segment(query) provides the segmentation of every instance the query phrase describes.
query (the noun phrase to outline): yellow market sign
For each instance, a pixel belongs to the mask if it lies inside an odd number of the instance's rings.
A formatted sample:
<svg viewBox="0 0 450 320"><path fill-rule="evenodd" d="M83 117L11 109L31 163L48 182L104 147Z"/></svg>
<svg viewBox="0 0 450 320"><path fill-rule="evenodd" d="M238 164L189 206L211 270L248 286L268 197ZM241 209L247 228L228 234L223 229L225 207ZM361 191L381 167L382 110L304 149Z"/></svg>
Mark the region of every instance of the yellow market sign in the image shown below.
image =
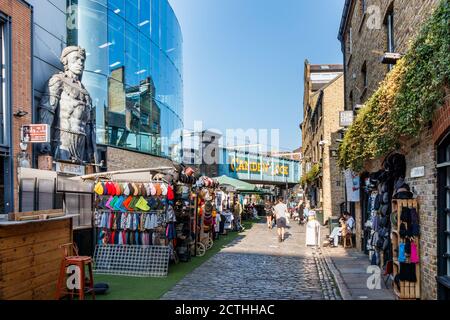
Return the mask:
<svg viewBox="0 0 450 320"><path fill-rule="evenodd" d="M280 164L269 162L264 162L257 160L253 161L249 161L245 159L236 158L232 158L230 161L230 170L237 173L248 172L255 174L261 174L259 173L267 174L275 176L289 176L289 166L287 165Z"/></svg>

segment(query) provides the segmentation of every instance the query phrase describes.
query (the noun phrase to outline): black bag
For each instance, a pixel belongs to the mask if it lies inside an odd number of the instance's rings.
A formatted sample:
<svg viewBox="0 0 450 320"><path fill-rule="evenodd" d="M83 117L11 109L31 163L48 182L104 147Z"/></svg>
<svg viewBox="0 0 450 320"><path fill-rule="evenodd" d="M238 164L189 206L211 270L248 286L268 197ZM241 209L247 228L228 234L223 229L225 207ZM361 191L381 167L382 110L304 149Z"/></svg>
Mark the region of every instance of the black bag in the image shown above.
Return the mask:
<svg viewBox="0 0 450 320"><path fill-rule="evenodd" d="M411 263L400 263L400 274L399 272L400 277L399 277L401 281L417 282L416 271L416 265Z"/></svg>
<svg viewBox="0 0 450 320"><path fill-rule="evenodd" d="M399 233L401 238L405 238L407 235L407 231L405 223L401 223L400 225L400 229Z"/></svg>
<svg viewBox="0 0 450 320"><path fill-rule="evenodd" d="M419 236L420 234L420 228L419 224L411 224L411 236Z"/></svg>
<svg viewBox="0 0 450 320"><path fill-rule="evenodd" d="M411 255L411 241L407 238L405 242L405 254L407 255Z"/></svg>
<svg viewBox="0 0 450 320"><path fill-rule="evenodd" d="M411 214L411 224L419 224L419 216L417 211L416 208L413 208L410 210Z"/></svg>
<svg viewBox="0 0 450 320"><path fill-rule="evenodd" d="M401 221L406 223L409 224L411 223L411 210L409 208L405 207L403 207L402 210L400 217L400 219Z"/></svg>

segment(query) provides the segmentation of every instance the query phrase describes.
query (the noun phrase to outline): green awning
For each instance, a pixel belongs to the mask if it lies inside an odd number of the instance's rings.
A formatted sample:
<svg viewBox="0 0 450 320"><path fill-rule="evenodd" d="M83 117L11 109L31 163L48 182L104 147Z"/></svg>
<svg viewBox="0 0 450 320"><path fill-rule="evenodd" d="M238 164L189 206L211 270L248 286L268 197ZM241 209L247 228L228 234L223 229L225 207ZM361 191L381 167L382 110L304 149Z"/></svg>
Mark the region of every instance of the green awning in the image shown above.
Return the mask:
<svg viewBox="0 0 450 320"><path fill-rule="evenodd" d="M236 179L223 175L223 176L216 178L220 184L221 185L226 185L230 186L236 190L238 192L245 192L249 193L254 192L258 192L258 191L255 185Z"/></svg>

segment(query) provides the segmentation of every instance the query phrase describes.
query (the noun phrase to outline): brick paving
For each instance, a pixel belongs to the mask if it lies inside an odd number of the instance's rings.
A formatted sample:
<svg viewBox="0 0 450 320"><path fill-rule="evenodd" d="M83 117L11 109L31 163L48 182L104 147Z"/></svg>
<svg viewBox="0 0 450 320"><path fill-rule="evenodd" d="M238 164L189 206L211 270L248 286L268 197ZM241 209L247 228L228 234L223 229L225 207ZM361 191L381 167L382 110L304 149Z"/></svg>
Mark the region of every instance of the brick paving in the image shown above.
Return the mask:
<svg viewBox="0 0 450 320"><path fill-rule="evenodd" d="M189 274L161 298L165 300L183 300L187 299L198 300L228 300L232 299L247 300L331 300L341 299L337 287L320 250L305 247L305 226L300 226L292 221L287 230L287 236L285 242L279 243L277 238L276 229L269 230L262 219L261 223L254 224L253 227L195 270Z"/></svg>

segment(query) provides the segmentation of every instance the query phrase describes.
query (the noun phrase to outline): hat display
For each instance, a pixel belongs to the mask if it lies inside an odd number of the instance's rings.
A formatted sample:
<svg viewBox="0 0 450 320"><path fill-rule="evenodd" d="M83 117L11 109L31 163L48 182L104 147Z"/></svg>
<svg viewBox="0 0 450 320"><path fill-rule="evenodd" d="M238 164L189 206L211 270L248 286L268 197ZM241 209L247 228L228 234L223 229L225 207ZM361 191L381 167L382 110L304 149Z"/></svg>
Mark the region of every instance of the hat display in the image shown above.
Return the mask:
<svg viewBox="0 0 450 320"><path fill-rule="evenodd" d="M132 196L128 196L123 203L123 206L128 210L132 210L130 211L134 210L129 206L133 198Z"/></svg>
<svg viewBox="0 0 450 320"><path fill-rule="evenodd" d="M162 192L161 185L160 183L156 183L154 184L156 191L156 196L161 196Z"/></svg>
<svg viewBox="0 0 450 320"><path fill-rule="evenodd" d="M122 191L119 185L120 184L115 182L114 185L116 192L114 193L118 196L122 194Z"/></svg>
<svg viewBox="0 0 450 320"><path fill-rule="evenodd" d="M167 195L168 200L173 200L175 196L174 193L173 188L170 184L169 186L168 184Z"/></svg>
<svg viewBox="0 0 450 320"><path fill-rule="evenodd" d="M147 201L141 196L137 202L135 206L143 211L148 211L150 210L150 206L149 208Z"/></svg>
<svg viewBox="0 0 450 320"><path fill-rule="evenodd" d="M124 183L122 187L123 189L123 194L126 195L130 195L130 189L128 184L126 183Z"/></svg>
<svg viewBox="0 0 450 320"><path fill-rule="evenodd" d="M132 183L134 193L133 191L133 194L134 196L138 196L139 194L139 187L134 183Z"/></svg>
<svg viewBox="0 0 450 320"><path fill-rule="evenodd" d="M103 187L102 183L100 182L99 182L95 185L94 189L95 193L97 193L99 195L103 195L104 190Z"/></svg>
<svg viewBox="0 0 450 320"><path fill-rule="evenodd" d="M105 204L105 207L112 210L112 207L110 206L111 202L113 199L113 198L111 195Z"/></svg>
<svg viewBox="0 0 450 320"><path fill-rule="evenodd" d="M167 184L163 183L162 182L161 187L162 195L165 196L167 195Z"/></svg>
<svg viewBox="0 0 450 320"><path fill-rule="evenodd" d="M134 188L132 184L130 183L128 183L129 192L131 192L128 194L133 195L134 195Z"/></svg>

